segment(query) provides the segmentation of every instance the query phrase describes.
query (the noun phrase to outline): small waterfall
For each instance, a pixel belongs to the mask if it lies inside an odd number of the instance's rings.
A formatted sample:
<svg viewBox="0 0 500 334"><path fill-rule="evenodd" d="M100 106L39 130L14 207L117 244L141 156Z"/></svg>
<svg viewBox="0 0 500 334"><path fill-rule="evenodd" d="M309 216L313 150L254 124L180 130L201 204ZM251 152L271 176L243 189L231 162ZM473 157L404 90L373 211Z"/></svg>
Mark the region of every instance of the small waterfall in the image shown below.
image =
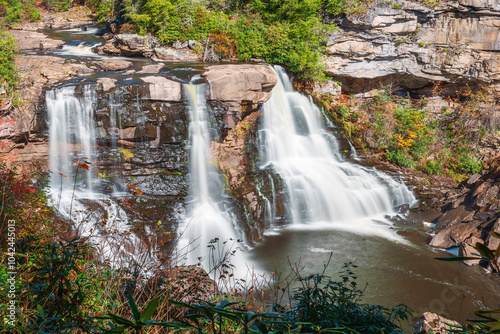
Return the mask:
<svg viewBox="0 0 500 334"><path fill-rule="evenodd" d="M73 222L81 237L89 237L98 248L103 260L107 260L119 266L125 266L134 262L142 266L146 271L148 265L157 265L157 260L153 248L130 231L128 216L125 211L112 196L97 192L100 187L95 164L96 156L96 134L94 112L97 103L95 85L85 85L82 92L77 91L75 86L57 88L46 93L46 98L49 121L49 165L52 173L50 184L53 205L65 218Z"/></svg>
<svg viewBox="0 0 500 334"><path fill-rule="evenodd" d="M106 58L106 56L100 55L93 52L93 49L103 44L100 42L81 42L77 45L67 44L63 45L61 49L51 51L55 54L63 56L88 57L101 58Z"/></svg>
<svg viewBox="0 0 500 334"><path fill-rule="evenodd" d="M307 228L334 228L361 234L371 234L393 239L398 237L386 227L391 224L384 216L393 213L393 208L404 203L414 204L415 198L405 185L378 171L353 164L342 159L335 137L326 131L322 122L321 112L311 99L293 90L292 83L283 68L275 67L279 78L271 98L263 107L263 124L259 133L261 145L261 168L272 168L280 175L285 184L288 200L287 206L292 227L303 227L308 224Z"/></svg>
<svg viewBox="0 0 500 334"><path fill-rule="evenodd" d="M190 183L190 200L188 204L189 213L179 228L180 239L177 247L178 253L186 257L185 264L192 265L200 263L207 272L214 278L218 278L223 271L228 271L238 278L244 278L248 271L246 260L242 249L243 245L236 233L234 220L224 202L224 181L215 168L209 161L210 146L211 140L209 123L203 89L203 85L185 84L184 91L188 99L190 119L190 149L189 166L191 178ZM230 269L220 266L220 264L229 262L234 266Z"/></svg>

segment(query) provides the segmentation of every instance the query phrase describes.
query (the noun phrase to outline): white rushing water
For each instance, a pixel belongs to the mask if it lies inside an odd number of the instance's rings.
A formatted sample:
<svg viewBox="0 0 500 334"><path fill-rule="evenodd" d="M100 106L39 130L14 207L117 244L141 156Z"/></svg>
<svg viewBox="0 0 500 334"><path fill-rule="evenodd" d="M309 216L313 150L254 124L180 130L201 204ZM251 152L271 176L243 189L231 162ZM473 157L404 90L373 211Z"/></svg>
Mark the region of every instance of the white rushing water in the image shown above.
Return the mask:
<svg viewBox="0 0 500 334"><path fill-rule="evenodd" d="M94 85L85 85L81 93L77 93L74 86L68 86L51 90L46 93L46 98L49 121L49 164L52 174L50 184L53 205L65 218L73 222L80 236L89 238L96 245L103 260L107 260L118 266L126 266L133 263L138 264L146 270L148 266L155 266L157 262L153 245L140 239L130 231L129 220L125 211L112 196L95 191L99 182L95 168L92 163L95 159L96 134L94 112L97 99Z"/></svg>
<svg viewBox="0 0 500 334"><path fill-rule="evenodd" d="M62 48L57 50L51 51L55 54L63 56L85 57L104 58L108 58L108 56L100 55L94 52L93 49L97 47L102 45L104 43L98 42L82 42L77 45L66 44L62 46Z"/></svg>
<svg viewBox="0 0 500 334"><path fill-rule="evenodd" d="M322 122L321 112L311 99L295 91L289 78L283 68L275 67L279 78L270 100L263 105L263 120L260 132L261 152L261 168L272 168L280 175L284 182L288 200L287 206L291 223L290 229L338 229L360 234L374 235L390 239L398 239L397 235L389 228L392 223L384 217L394 213L393 208L406 203L411 204L415 203L415 198L405 185L396 181L387 175L377 170L363 167L344 160L340 153L338 144L334 136L327 132Z"/></svg>
<svg viewBox="0 0 500 334"><path fill-rule="evenodd" d="M191 178L190 183L190 199L188 205L188 213L179 229L180 238L177 248L179 254L186 259L184 264L191 265L200 263L207 272L214 278L219 278L221 272L227 270L237 278L245 278L248 272L248 260L243 252L245 247L241 241L236 231L236 225L228 207L224 203L224 182L209 159L211 139L209 122L203 90L203 85L185 84L184 91L188 97L190 120L190 147L189 166ZM232 263L232 268L220 267L224 263Z"/></svg>

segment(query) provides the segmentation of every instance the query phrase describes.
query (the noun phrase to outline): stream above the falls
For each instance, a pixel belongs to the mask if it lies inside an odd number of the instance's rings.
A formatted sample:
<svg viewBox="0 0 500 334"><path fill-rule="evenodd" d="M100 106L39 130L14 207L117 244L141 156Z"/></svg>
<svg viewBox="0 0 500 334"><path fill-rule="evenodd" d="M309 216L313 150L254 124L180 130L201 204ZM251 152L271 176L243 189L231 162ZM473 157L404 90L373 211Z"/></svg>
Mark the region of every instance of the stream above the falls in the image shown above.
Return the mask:
<svg viewBox="0 0 500 334"><path fill-rule="evenodd" d="M262 169L272 166L284 181L282 192L287 192L296 210L290 214L294 223L274 225L274 218L267 224L263 241L246 251L245 255L260 271L287 273L290 265L297 264L304 274L320 273L332 255L326 274L336 278L344 263L351 262L358 266L355 270L360 288L367 284L364 301L390 307L400 303L407 304L417 316L426 311L441 313L455 320L463 321L481 307L496 308L500 285L499 280L486 274L479 268L434 260L434 257L446 256L445 252L432 249L425 244L429 236L421 218L413 214L398 219L392 208L404 204L410 204L415 199L406 187L385 174L362 166L344 156L351 149L335 142L335 135L322 116L318 124L302 115L307 98L288 87L280 93L289 95L290 101L301 100L291 111L299 119L302 126L293 136L305 139L309 133L317 153L297 141L287 148L299 155L308 152L310 159L288 160L275 152L259 162ZM210 177L208 173L217 173L207 160L206 151L221 130L200 128L206 142L201 145L196 159L183 151L193 140L192 129L185 109L189 108L187 101L157 103L147 111L139 92L130 87L143 77L135 71L128 74L121 72L95 72L78 83L69 83L47 92L47 105L52 118L48 133L51 141L51 157L59 156L64 162L51 161L51 168L56 177L60 172L72 179L71 160L78 157L101 162L92 164L87 172L82 171L76 203L71 200L71 188L61 192L67 209L59 211L84 210L88 202L94 200L102 207L111 206L120 214L121 224L114 229L135 231L119 242L119 251L137 258L144 251L155 261L152 248L166 253L173 248L166 237L164 245L149 246L143 251L140 240L159 237L160 220L174 228L187 221L196 223L196 219L189 216L189 208L199 195L210 188L205 184L193 192L193 160L210 166L206 175L194 178L222 180L222 176ZM97 30L74 30L52 31L51 36L71 41L66 48L47 53L85 62L103 58L119 58L92 54L92 47L104 41L93 35ZM205 70L205 64L180 64L165 63L165 67L156 75L184 84ZM175 108L165 119L177 121L172 139L165 143L160 135L154 140L148 140L164 129L165 122L150 128L151 118L164 108ZM142 120L144 128L134 125L141 133L130 147L119 147L119 142L128 128L132 128L126 108L137 110L136 118ZM95 93L95 79L114 78L118 88L112 94L104 93L101 102ZM136 214L126 207L127 188L136 183L145 196L135 202L138 206ZM231 228L230 202L219 183L216 197L228 202L216 212L225 218L224 229ZM334 174L336 178L351 177L343 192L335 189L336 184L327 177ZM340 215L339 221L360 223L352 226L329 224L343 208L348 207L348 214ZM133 62L133 69L152 64L152 60L119 57ZM85 119L78 121L79 129L71 126L76 111L85 110ZM192 86L185 86L183 94L202 95ZM55 179L53 186L55 200L63 186ZM243 231L224 231L225 236L237 238ZM211 208L218 206L211 200L199 200ZM336 145L340 146L330 158L326 152ZM325 131L316 138L309 130ZM120 94L137 94L125 101ZM110 244L105 252L112 253L116 245ZM313 168L321 169L323 176L317 177ZM167 202L175 202L169 210L163 208ZM68 131L63 124L55 128L56 120L62 123L67 122ZM85 226L86 234L91 233L92 226ZM333 208L330 212L318 212L324 208ZM243 257L238 257L238 265L242 265ZM267 136L278 135L267 130ZM201 206L204 215L211 214ZM189 232L194 235L202 227ZM278 215L269 209L268 215ZM275 143L278 148L286 144ZM197 102L191 101L194 110ZM97 121L88 127L93 118ZM350 202L354 195L360 197ZM322 186L322 192L314 191Z"/></svg>

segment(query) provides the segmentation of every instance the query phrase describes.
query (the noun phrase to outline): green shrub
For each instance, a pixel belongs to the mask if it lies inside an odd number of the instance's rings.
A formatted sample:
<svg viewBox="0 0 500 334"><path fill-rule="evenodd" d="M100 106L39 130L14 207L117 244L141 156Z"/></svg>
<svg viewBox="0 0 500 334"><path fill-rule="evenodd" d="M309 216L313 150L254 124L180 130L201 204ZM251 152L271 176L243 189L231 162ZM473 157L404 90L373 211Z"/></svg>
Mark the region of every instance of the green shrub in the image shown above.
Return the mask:
<svg viewBox="0 0 500 334"><path fill-rule="evenodd" d="M401 166L410 167L415 167L416 163L413 159L409 154L409 153L404 150L398 149L394 150L388 150L386 156L387 160Z"/></svg>
<svg viewBox="0 0 500 334"><path fill-rule="evenodd" d="M72 6L72 1L70 0L44 0L48 10L53 11L60 12L69 10Z"/></svg>
<svg viewBox="0 0 500 334"><path fill-rule="evenodd" d="M84 5L88 6L95 14L99 22L103 22L106 17L114 15L117 11L117 6L119 5L118 1L114 0L87 0Z"/></svg>
<svg viewBox="0 0 500 334"><path fill-rule="evenodd" d="M424 165L420 167L421 170L429 174L442 174L444 168L441 162L439 162L435 160L428 160Z"/></svg>
<svg viewBox="0 0 500 334"><path fill-rule="evenodd" d="M35 2L32 0L0 0L0 26L11 26L18 22L24 20L33 21L37 21L40 19L40 15L39 11L35 7Z"/></svg>
<svg viewBox="0 0 500 334"><path fill-rule="evenodd" d="M341 280L335 281L325 275L311 275L299 279L301 286L292 297L291 304L291 310L288 315L294 321L303 323L302 332L317 332L342 328L344 333L394 333L401 332L398 322L402 320L407 320L410 313L405 305L398 305L390 310L379 305L361 303L363 292L357 288L356 277L353 271L356 266L351 263L346 263L341 274Z"/></svg>
<svg viewBox="0 0 500 334"><path fill-rule="evenodd" d="M5 87L8 93L12 92L16 84L18 79L18 75L16 69L15 63L14 63L17 52L17 44L14 39L9 33L0 30L0 87Z"/></svg>
<svg viewBox="0 0 500 334"><path fill-rule="evenodd" d="M461 152L456 158L456 162L452 163L455 169L462 173L467 174L475 174L479 172L482 168L483 163L480 159L476 158L473 154L466 152Z"/></svg>

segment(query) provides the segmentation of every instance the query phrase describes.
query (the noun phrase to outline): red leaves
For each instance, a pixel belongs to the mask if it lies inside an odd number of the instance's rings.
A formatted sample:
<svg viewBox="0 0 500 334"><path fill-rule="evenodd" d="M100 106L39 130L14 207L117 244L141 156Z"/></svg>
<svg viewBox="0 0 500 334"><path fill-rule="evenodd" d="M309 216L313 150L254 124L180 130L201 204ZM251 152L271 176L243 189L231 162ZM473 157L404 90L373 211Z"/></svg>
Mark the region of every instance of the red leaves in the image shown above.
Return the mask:
<svg viewBox="0 0 500 334"><path fill-rule="evenodd" d="M126 186L129 191L129 192L133 194L134 192L139 195L143 195L143 191L139 190L141 189L136 188L136 185L132 184L130 184Z"/></svg>
<svg viewBox="0 0 500 334"><path fill-rule="evenodd" d="M78 163L77 168L86 169L84 170L90 171L90 169L89 165L88 165L85 163Z"/></svg>

